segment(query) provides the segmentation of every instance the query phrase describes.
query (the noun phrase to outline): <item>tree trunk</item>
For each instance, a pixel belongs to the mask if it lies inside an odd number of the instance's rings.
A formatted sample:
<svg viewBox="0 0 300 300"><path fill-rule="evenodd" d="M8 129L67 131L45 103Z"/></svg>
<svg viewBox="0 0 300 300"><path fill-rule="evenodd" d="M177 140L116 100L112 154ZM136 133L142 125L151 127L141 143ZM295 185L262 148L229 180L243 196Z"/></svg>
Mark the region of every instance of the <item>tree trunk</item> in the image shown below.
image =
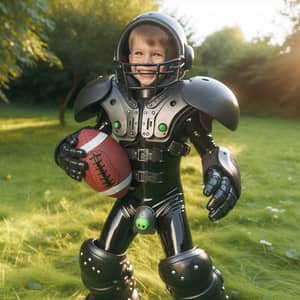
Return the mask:
<svg viewBox="0 0 300 300"><path fill-rule="evenodd" d="M66 124L65 117L65 111L70 100L74 94L80 82L80 78L79 76L75 74L73 80L72 85L70 89L64 99L60 107L59 116L59 120L61 125L65 125Z"/></svg>

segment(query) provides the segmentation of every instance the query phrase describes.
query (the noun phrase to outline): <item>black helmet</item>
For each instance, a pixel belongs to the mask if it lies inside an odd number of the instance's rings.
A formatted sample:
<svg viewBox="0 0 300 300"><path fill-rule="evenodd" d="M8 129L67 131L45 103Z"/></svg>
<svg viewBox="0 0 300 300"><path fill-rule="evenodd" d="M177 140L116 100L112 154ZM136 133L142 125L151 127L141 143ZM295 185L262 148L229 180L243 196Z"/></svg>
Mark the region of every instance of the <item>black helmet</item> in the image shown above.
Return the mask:
<svg viewBox="0 0 300 300"><path fill-rule="evenodd" d="M156 93L157 89L161 89L170 85L181 79L184 75L185 71L191 68L194 55L193 48L187 44L186 36L182 27L174 18L158 12L147 12L133 19L127 26L121 35L117 47L114 59L114 61L117 65L117 70L116 74L119 81L124 84L128 90L153 89ZM156 25L164 30L173 39L176 49L176 58L168 60L162 63L154 64L137 64L129 63L128 59L129 53L129 47L128 42L130 33L135 27L144 23ZM131 71L131 66L137 66L139 65L156 67L156 78L151 86L141 87L139 83L133 77L136 73ZM165 66L165 71L160 71L161 66Z"/></svg>

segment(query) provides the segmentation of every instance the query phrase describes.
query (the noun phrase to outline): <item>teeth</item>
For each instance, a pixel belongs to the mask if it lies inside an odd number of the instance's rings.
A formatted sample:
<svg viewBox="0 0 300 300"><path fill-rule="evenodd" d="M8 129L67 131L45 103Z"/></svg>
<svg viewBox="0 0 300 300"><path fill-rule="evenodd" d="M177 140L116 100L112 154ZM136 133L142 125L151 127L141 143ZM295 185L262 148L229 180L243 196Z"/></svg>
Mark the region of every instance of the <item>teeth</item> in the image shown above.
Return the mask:
<svg viewBox="0 0 300 300"><path fill-rule="evenodd" d="M152 75L156 73L152 71L151 71L137 70L138 73L148 75Z"/></svg>

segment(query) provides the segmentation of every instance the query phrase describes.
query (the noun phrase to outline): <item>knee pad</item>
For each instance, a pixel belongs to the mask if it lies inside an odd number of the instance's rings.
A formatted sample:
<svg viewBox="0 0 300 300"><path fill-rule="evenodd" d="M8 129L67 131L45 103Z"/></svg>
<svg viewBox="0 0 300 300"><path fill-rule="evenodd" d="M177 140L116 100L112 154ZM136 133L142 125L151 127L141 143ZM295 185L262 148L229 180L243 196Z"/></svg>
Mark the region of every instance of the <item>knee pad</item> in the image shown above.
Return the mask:
<svg viewBox="0 0 300 300"><path fill-rule="evenodd" d="M79 261L81 270L81 276L84 284L91 292L95 299L137 299L134 295L138 293L135 289L135 282L133 276L133 270L131 265L127 259L125 254L117 255L103 250L97 246L95 240L89 239L82 244L80 251L80 257Z"/></svg>
<svg viewBox="0 0 300 300"><path fill-rule="evenodd" d="M178 255L167 258L161 261L159 265L159 272L162 279L167 285L168 289L175 299L180 300L225 300L226 298L223 285L223 280L220 272L213 267L211 260L204 250L198 248L194 248Z"/></svg>

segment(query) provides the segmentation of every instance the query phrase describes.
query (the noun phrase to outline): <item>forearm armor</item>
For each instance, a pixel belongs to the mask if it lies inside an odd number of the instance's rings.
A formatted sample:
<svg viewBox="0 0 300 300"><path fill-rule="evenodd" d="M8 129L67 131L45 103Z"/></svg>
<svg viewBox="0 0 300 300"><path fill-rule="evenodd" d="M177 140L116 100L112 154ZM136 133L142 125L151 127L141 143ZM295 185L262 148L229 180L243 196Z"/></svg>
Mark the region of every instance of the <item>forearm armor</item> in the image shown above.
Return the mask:
<svg viewBox="0 0 300 300"><path fill-rule="evenodd" d="M201 155L202 160L203 172L203 176L205 176L206 172L209 168L214 168L218 169L223 172L231 179L236 191L238 197L240 196L241 190L241 181L239 168L237 162L229 150L223 147L217 147L210 133L211 129L211 119L206 115L201 113L198 115L194 115L191 119L186 122L186 127L190 139L198 153Z"/></svg>
<svg viewBox="0 0 300 300"><path fill-rule="evenodd" d="M202 157L203 174L206 174L206 171L210 168L215 168L220 170L226 174L231 179L236 191L237 197L239 197L241 193L241 179L239 167L234 157L229 150L224 147L217 147L213 149L206 152Z"/></svg>

